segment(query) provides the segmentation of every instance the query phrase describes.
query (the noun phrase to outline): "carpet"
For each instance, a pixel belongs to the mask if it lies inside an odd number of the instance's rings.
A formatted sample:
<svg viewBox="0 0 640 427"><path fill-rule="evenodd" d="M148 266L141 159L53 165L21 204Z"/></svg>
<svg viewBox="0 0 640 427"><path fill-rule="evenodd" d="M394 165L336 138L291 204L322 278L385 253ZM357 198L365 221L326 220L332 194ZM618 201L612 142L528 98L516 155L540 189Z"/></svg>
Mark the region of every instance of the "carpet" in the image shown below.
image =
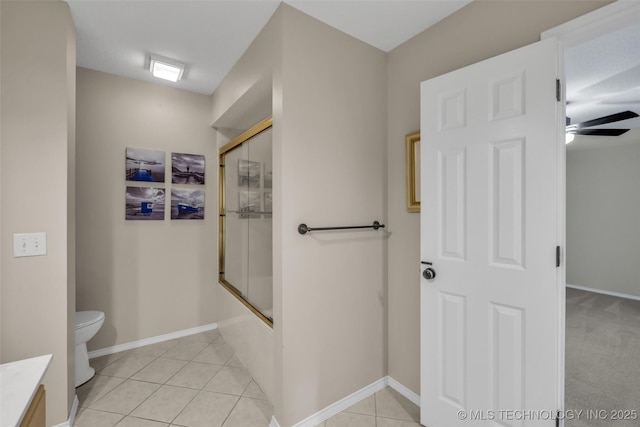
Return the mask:
<svg viewBox="0 0 640 427"><path fill-rule="evenodd" d="M566 288L566 326L565 413L567 418L564 424L568 427L623 427L640 426L640 301L627 299L574 289Z"/></svg>

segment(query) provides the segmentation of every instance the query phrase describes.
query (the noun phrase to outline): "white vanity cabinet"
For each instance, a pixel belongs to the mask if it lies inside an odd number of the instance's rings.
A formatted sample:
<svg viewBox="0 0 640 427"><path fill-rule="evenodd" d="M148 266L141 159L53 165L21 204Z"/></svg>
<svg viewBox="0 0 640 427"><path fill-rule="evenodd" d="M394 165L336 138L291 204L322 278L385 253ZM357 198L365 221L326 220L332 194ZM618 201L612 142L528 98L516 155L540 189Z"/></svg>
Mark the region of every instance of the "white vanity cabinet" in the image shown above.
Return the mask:
<svg viewBox="0 0 640 427"><path fill-rule="evenodd" d="M46 400L44 387L42 381L52 359L52 355L41 356L0 365L0 427L45 427L46 413Z"/></svg>

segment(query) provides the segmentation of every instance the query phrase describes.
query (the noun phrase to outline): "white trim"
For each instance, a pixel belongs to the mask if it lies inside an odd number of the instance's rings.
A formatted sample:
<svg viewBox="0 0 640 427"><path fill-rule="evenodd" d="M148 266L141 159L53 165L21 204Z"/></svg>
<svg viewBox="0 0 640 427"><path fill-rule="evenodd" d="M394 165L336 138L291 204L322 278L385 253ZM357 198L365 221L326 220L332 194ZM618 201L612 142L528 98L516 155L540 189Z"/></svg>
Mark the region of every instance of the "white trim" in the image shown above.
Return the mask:
<svg viewBox="0 0 640 427"><path fill-rule="evenodd" d="M217 323L210 324L183 330L171 333L122 344L97 350L90 351L88 355L90 359L123 351L141 347L148 345L183 337L198 333L216 329L218 327Z"/></svg>
<svg viewBox="0 0 640 427"><path fill-rule="evenodd" d="M640 296L625 294L606 290L575 285L570 284L566 284L566 287L600 294L617 297L623 298L627 299L640 301Z"/></svg>
<svg viewBox="0 0 640 427"><path fill-rule="evenodd" d="M318 412L295 424L291 427L311 427L315 426L337 414L366 398L383 389L388 385L387 377L384 377L363 388L328 406Z"/></svg>
<svg viewBox="0 0 640 427"><path fill-rule="evenodd" d="M541 33L541 40L555 38L558 45L558 66L559 78L564 82L565 78L564 65L565 50L571 47L612 32L624 27L640 22L640 2L632 0L619 0L614 2ZM558 398L558 409L564 410L565 404L565 359L564 355L565 347L565 325L566 307L565 294L562 284L572 287L566 284L566 267L563 252L561 265L558 271L558 308L560 315L557 332L558 342L559 371ZM566 185L564 181L566 174L565 146L561 146L559 150L558 162L558 224L559 228L558 243L563 250L566 248L566 210L564 206L566 199ZM558 128L558 133L560 140L565 130L565 96L563 83L562 105L559 109ZM564 420L560 420L560 427L566 426Z"/></svg>
<svg viewBox="0 0 640 427"><path fill-rule="evenodd" d="M79 405L79 400L77 395L74 395L74 401L70 412L69 421L69 426L73 426L75 422L75 420Z"/></svg>
<svg viewBox="0 0 640 427"><path fill-rule="evenodd" d="M390 387L406 398L420 408L421 401L420 403L420 395L414 392L393 378L387 375L387 383L389 387Z"/></svg>
<svg viewBox="0 0 640 427"><path fill-rule="evenodd" d="M557 64L556 77L560 82L560 101L556 110L556 245L559 250L560 261L556 273L554 286L556 302L555 310L557 314L555 336L556 368L556 410L565 411L565 394L566 382L565 373L566 369L565 362L566 358L565 345L566 338L565 333L566 327L565 323L566 313L565 292L564 285L566 281L566 264L564 260L565 256L563 252L566 247L566 171L567 167L566 158L566 89L565 66L565 49L563 44L554 37L556 45L556 58Z"/></svg>
<svg viewBox="0 0 640 427"><path fill-rule="evenodd" d="M386 376L332 404L292 426L293 427L312 427L317 425L377 392L382 390L387 387L390 387L419 407L420 405L420 397L408 388L389 376ZM279 427L277 420L273 416L269 427Z"/></svg>
<svg viewBox="0 0 640 427"><path fill-rule="evenodd" d="M640 3L636 0L620 0L602 7L591 12L548 30L541 34L541 39L555 37L566 46L572 46L592 39L622 28L629 25L636 24L640 21Z"/></svg>
<svg viewBox="0 0 640 427"><path fill-rule="evenodd" d="M70 409L69 419L66 421L62 423L58 424L52 427L71 427L74 425L77 412L79 405L79 401L77 395L75 395L71 410Z"/></svg>

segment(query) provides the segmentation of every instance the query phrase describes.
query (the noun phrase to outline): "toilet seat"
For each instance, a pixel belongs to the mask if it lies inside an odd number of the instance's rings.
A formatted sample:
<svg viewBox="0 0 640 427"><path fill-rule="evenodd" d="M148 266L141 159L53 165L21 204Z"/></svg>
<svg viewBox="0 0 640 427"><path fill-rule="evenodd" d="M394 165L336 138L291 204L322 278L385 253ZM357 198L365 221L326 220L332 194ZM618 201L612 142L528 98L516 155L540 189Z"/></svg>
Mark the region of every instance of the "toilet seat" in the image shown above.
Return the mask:
<svg viewBox="0 0 640 427"><path fill-rule="evenodd" d="M77 330L91 325L100 321L104 320L104 313L100 311L81 311L75 313L75 330Z"/></svg>

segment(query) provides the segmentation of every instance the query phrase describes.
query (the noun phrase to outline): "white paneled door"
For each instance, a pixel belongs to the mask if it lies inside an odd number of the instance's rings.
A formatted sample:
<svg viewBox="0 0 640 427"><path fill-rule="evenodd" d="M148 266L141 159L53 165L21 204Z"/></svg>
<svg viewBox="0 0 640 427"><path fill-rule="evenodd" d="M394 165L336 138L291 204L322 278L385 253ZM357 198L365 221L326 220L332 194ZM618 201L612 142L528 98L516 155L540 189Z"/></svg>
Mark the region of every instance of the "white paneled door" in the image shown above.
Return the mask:
<svg viewBox="0 0 640 427"><path fill-rule="evenodd" d="M556 411L560 409L563 351L561 329L564 314L561 295L564 288L556 261L556 247L561 240L558 202L560 145L557 128L560 105L556 93L556 40L546 40L424 82L421 86L421 201L421 253L422 271L431 267L434 279L421 278L421 423L427 427L514 426L555 426Z"/></svg>

